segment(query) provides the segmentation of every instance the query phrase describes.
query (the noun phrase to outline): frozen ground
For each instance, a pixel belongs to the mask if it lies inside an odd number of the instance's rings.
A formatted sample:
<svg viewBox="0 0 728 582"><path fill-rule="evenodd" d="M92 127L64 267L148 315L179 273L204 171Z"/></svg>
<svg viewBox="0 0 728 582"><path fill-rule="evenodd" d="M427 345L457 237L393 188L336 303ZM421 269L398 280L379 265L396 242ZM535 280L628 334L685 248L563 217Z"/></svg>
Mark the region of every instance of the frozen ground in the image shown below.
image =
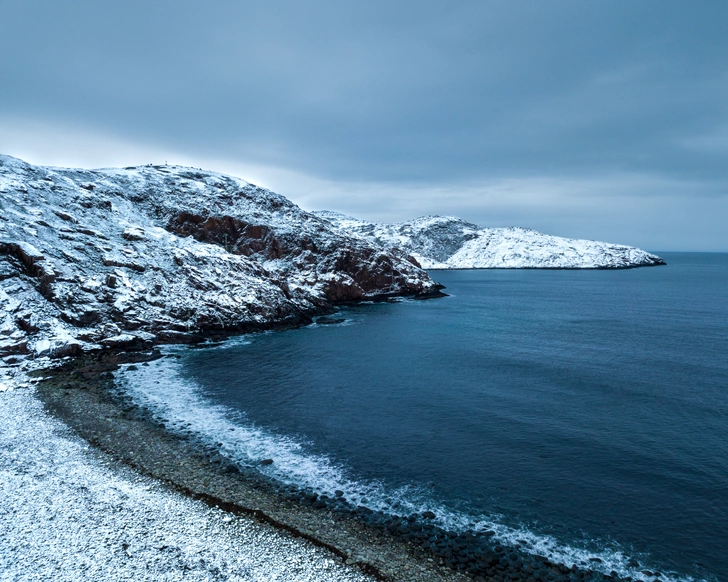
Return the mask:
<svg viewBox="0 0 728 582"><path fill-rule="evenodd" d="M172 492L150 479L142 477L128 469L111 465L106 458L69 432L61 422L49 417L33 394L35 390L24 374L0 368L0 551L0 581L43 580L65 581L98 580L303 581L364 581L370 578L336 561L328 552L244 517L235 517Z"/></svg>

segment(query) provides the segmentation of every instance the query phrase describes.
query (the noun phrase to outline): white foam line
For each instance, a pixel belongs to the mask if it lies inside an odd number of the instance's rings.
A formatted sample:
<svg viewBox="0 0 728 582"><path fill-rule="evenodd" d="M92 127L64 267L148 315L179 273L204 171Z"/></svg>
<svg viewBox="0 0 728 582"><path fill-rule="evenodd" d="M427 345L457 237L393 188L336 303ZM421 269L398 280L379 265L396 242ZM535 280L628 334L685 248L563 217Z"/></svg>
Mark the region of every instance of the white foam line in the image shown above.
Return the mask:
<svg viewBox="0 0 728 582"><path fill-rule="evenodd" d="M49 580L56 582L78 582L173 581L206 582L217 580L256 582L364 582L371 578L334 560L331 554L304 541L283 534L243 516L233 516L170 491L97 453L56 418L49 417L24 372L0 368L0 448L0 580L19 582Z"/></svg>
<svg viewBox="0 0 728 582"><path fill-rule="evenodd" d="M191 433L205 442L214 444L221 443L220 453L241 464L254 464L263 459L274 459L275 463L267 467L260 466L261 472L285 482L311 488L322 493L328 489L351 488L354 483L345 478L341 470L330 463L326 458L304 453L300 444L287 437L272 435L265 431L247 423L243 417L222 406L209 404L201 398L198 386L180 377L178 364L174 358L164 358L141 367L133 373L116 374L117 383L136 403L152 412L173 431Z"/></svg>
<svg viewBox="0 0 728 582"><path fill-rule="evenodd" d="M357 320L349 318L347 318L342 321L338 323L321 323L315 322L305 327L308 329L332 328L339 327L345 327L362 324L361 320Z"/></svg>
<svg viewBox="0 0 728 582"><path fill-rule="evenodd" d="M593 551L561 543L554 537L533 532L525 528L513 528L500 523L497 515L478 517L450 509L432 499L423 487L407 486L392 489L377 481L359 481L349 477L345 468L337 465L325 456L307 453L303 445L286 436L272 434L249 423L243 414L209 402L202 396L200 386L181 375L181 366L177 358L165 357L131 371L125 365L115 375L118 386L140 406L151 412L172 431L192 436L209 445L218 446L221 454L242 465L256 464L262 459L274 459L274 464L257 467L261 472L283 483L334 497L336 490L344 491L346 500L355 505L364 504L372 510L404 516L431 510L438 516L434 522L445 530L462 531L495 531L493 539L507 546L520 546L523 550L569 567L575 565L609 573L613 570L621 576L645 581L654 580L641 572L646 568L644 559L639 560L642 566L635 568L626 565L631 558L617 547ZM668 582L696 582L696 578L662 573L661 580ZM184 353L184 348L166 347L165 354ZM235 344L248 344L251 340L237 339Z"/></svg>

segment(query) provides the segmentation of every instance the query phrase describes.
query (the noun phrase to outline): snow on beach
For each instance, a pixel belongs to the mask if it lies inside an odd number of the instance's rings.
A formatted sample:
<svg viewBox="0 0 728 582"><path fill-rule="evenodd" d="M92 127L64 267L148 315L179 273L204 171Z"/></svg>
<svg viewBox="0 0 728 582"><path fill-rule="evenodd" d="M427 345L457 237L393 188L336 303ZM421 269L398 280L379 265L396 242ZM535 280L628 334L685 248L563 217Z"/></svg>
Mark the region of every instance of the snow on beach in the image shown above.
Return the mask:
<svg viewBox="0 0 728 582"><path fill-rule="evenodd" d="M105 580L133 580L336 581L364 581L370 578L334 560L328 552L245 517L235 517L168 490L149 478L141 477L129 469L111 465L107 458L73 435L61 422L46 415L26 375L6 368L0 370L0 572L0 580Z"/></svg>

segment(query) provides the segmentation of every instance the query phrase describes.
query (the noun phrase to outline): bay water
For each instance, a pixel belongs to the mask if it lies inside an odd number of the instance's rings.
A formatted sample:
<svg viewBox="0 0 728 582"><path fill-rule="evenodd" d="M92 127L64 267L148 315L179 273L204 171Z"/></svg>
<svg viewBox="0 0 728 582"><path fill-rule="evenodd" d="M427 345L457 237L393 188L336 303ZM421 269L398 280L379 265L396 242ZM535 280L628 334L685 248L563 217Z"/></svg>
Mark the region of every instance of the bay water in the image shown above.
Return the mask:
<svg viewBox="0 0 728 582"><path fill-rule="evenodd" d="M475 270L430 272L450 296L440 299L350 306L333 316L339 322L248 336L208 349L178 349L176 358L159 360L154 369L126 381L130 392L172 426L199 434L242 463L270 457L274 464L260 468L276 479L333 496L337 489L351 502L399 515L431 509L445 529L495 530L497 538L570 565L595 566L649 581L643 570L659 571L663 579L728 580L728 254L664 253L668 266L618 271ZM167 388L145 382L145 373L166 378Z"/></svg>

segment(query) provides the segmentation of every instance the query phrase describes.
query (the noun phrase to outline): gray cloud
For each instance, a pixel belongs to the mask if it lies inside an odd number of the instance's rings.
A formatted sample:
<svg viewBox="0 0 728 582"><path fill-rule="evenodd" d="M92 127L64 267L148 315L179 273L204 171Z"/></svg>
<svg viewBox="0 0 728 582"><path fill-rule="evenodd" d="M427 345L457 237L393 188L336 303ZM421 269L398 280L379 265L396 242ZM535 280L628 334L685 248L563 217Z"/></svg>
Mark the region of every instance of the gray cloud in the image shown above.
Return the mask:
<svg viewBox="0 0 728 582"><path fill-rule="evenodd" d="M333 2L107 2L0 0L0 77L3 81L0 118L18 125L28 121L88 130L152 150L199 160L220 160L223 166L267 167L310 178L300 184L269 174L271 184L283 183L293 199L336 203L340 209L388 210L450 212L452 208L488 224L502 210L493 196L483 194L496 183L550 183L542 205L523 189L505 195L513 223L552 212L564 217L559 223L538 219L528 226L569 228L579 219L599 230L616 213L615 200L662 197L721 201L696 203L694 213L681 218L694 221L693 248L728 248L727 236L701 226L723 203L728 191L728 36L728 7L722 3L646 2L370 2L357 4ZM615 175L639 177L621 184L611 200L602 193ZM671 219L649 225L653 242L664 240ZM0 147L13 149L18 142L3 136L0 124ZM568 190L576 182L594 187ZM450 192L437 205L437 193Z"/></svg>

